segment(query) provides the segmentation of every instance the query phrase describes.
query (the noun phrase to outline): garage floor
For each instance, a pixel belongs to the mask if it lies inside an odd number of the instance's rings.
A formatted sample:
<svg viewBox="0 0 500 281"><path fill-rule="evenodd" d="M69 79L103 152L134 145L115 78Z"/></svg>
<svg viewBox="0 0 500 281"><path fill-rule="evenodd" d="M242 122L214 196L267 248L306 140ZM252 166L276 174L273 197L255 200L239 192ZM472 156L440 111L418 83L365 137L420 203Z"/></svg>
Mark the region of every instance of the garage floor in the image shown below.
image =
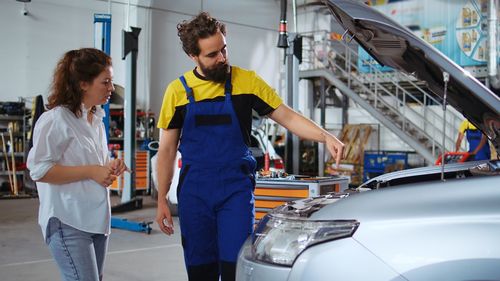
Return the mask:
<svg viewBox="0 0 500 281"><path fill-rule="evenodd" d="M45 245L37 222L38 204L38 199L14 199L10 200L0 200L0 279L8 281L27 281L31 280L42 281L60 280L59 273L50 253ZM178 220L174 218L177 233L170 237L163 234L154 223L151 234L141 233L117 229L112 229L108 253L105 265L104 280L108 281L145 280L187 280L183 259ZM125 213L118 214L114 216L140 222L145 221L153 221L156 213L156 202L152 200L150 196L143 196L143 209ZM118 202L120 197L113 196L111 201Z"/></svg>

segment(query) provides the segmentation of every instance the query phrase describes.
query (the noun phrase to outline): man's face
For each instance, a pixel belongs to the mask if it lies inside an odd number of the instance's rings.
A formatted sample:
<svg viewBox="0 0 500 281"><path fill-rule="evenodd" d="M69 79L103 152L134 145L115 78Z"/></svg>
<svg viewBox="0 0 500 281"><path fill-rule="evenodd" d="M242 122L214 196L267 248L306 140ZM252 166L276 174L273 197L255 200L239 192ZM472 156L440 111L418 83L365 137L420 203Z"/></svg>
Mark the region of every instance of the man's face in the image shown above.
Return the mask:
<svg viewBox="0 0 500 281"><path fill-rule="evenodd" d="M224 35L219 31L214 35L207 38L201 39L198 42L200 50L200 54L197 56L191 56L198 66L198 72L209 80L221 83L225 81L229 70L227 55L226 41Z"/></svg>

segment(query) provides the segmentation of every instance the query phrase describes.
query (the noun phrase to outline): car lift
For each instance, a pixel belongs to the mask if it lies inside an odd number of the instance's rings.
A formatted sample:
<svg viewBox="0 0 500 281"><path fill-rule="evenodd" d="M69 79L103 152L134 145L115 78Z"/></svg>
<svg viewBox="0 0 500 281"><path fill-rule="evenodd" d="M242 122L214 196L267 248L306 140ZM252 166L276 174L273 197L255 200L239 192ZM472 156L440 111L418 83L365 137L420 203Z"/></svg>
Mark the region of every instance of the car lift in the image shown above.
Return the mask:
<svg viewBox="0 0 500 281"><path fill-rule="evenodd" d="M126 59L126 73L125 102L125 120L129 121L125 123L124 138L124 156L125 164L130 168L131 172L124 174L124 188L122 192L121 204L111 207L112 213L134 210L142 208L142 198L135 198L135 127L136 113L135 108L136 98L136 73L138 42L138 36L140 32L140 28L131 27L131 32L123 30L122 59ZM111 35L111 15L109 10L107 14L94 14L94 31L95 47L110 55ZM135 222L115 217L111 217L111 227L133 231L150 233L152 228L149 225L153 222ZM109 120L110 112L108 103L104 107L107 116L103 120L105 125L107 138L109 141Z"/></svg>
<svg viewBox="0 0 500 281"><path fill-rule="evenodd" d="M121 219L116 217L112 217L111 220L111 227L116 228L123 229L138 232L145 232L150 235L152 229L150 225L153 222L135 222L129 221L126 219Z"/></svg>

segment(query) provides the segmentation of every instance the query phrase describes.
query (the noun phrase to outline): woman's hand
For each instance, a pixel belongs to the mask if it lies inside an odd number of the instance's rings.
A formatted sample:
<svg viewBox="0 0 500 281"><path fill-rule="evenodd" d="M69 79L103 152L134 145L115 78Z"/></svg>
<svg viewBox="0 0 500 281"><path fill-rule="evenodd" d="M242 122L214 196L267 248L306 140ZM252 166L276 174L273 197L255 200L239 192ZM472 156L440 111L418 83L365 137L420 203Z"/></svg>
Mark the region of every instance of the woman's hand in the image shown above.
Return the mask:
<svg viewBox="0 0 500 281"><path fill-rule="evenodd" d="M109 165L103 166L97 165L93 165L95 166L91 166L90 173L90 178L99 184L104 187L107 187L111 185L116 178L116 177L113 172L113 171Z"/></svg>
<svg viewBox="0 0 500 281"><path fill-rule="evenodd" d="M122 159L113 159L108 163L108 167L111 169L114 176L119 176L124 173L122 172L128 171L126 172L131 172L129 168L127 167Z"/></svg>

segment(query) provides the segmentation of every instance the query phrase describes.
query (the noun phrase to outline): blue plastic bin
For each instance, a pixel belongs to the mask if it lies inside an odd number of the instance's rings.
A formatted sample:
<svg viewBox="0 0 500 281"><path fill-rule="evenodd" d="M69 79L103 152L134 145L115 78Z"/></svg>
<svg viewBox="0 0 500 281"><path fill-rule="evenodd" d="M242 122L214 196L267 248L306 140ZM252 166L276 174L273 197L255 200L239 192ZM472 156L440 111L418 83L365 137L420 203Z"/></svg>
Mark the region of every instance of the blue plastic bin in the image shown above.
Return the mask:
<svg viewBox="0 0 500 281"><path fill-rule="evenodd" d="M400 151L365 151L364 155L363 182L375 176L385 173L387 168L394 165L399 164L405 169L408 168L408 152Z"/></svg>

